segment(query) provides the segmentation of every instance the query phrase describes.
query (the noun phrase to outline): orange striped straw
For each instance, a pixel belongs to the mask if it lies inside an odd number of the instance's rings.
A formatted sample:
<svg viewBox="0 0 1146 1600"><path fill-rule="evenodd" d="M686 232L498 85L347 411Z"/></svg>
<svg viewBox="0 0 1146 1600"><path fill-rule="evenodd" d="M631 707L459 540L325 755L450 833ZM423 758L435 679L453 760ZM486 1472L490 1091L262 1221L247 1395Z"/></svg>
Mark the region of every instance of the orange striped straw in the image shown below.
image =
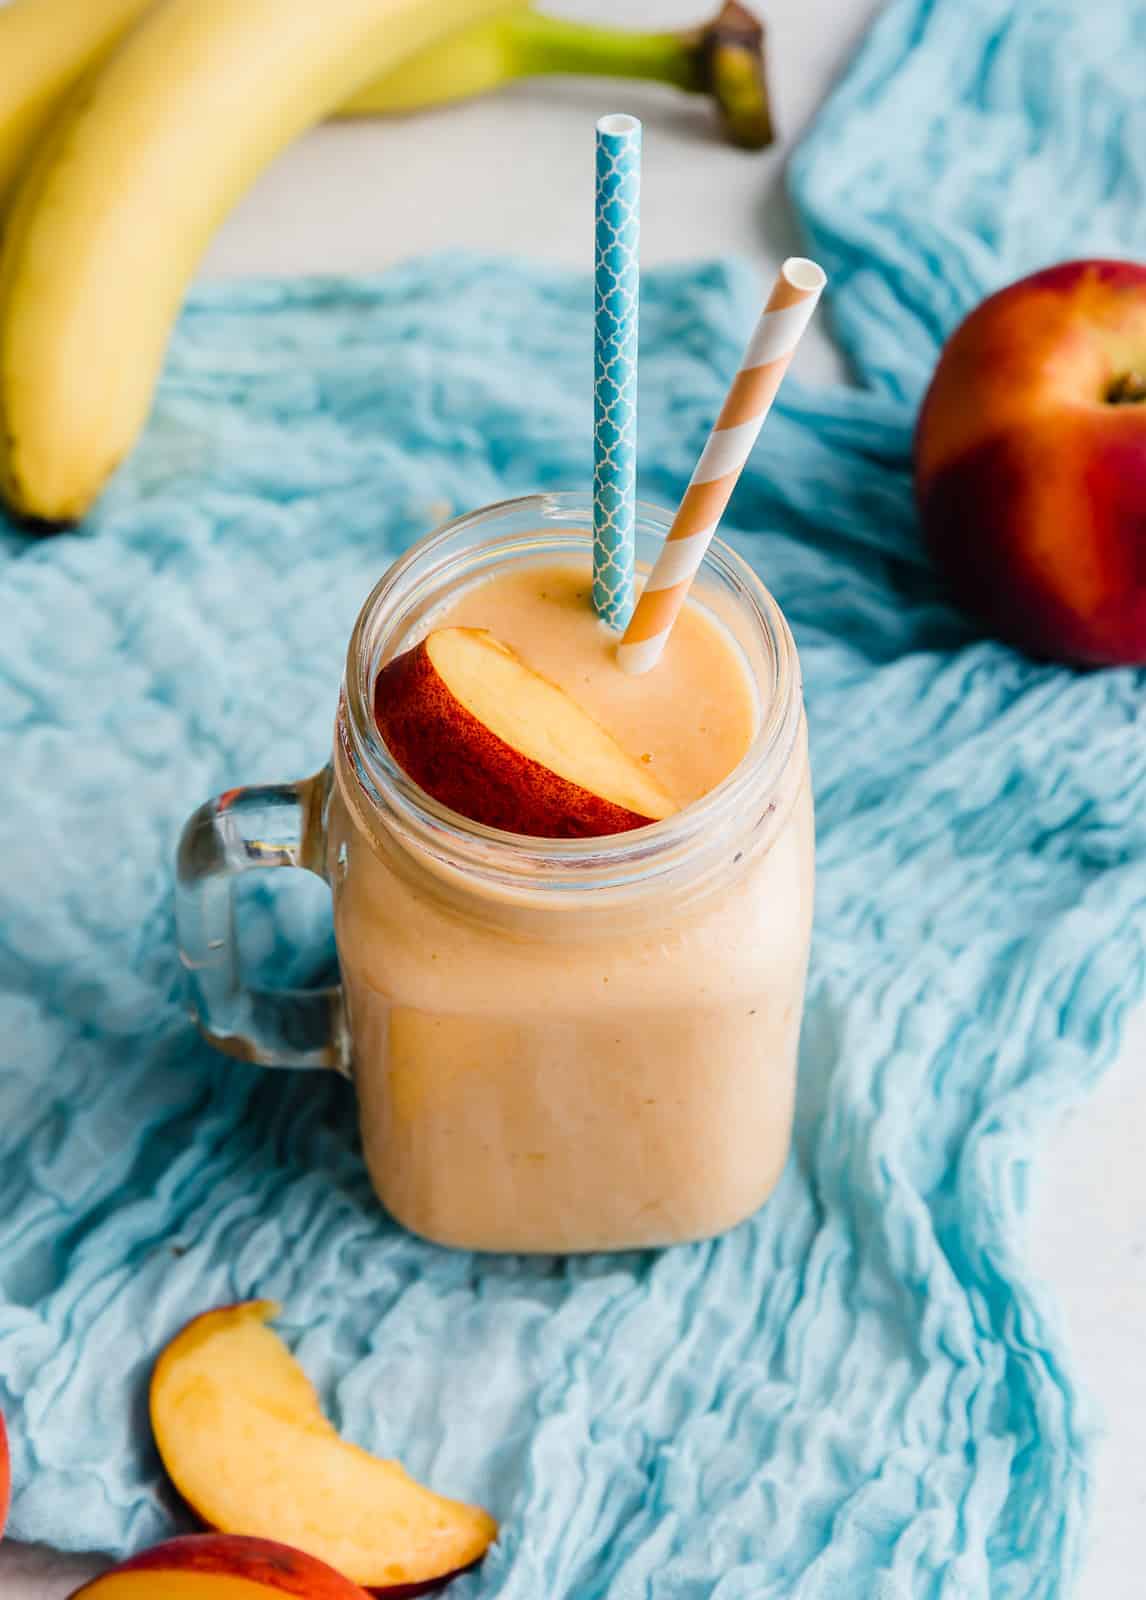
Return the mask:
<svg viewBox="0 0 1146 1600"><path fill-rule="evenodd" d="M656 664L767 415L799 341L810 320L827 279L823 270L812 260L792 256L784 262L666 538L617 650L619 664L630 674L641 674Z"/></svg>

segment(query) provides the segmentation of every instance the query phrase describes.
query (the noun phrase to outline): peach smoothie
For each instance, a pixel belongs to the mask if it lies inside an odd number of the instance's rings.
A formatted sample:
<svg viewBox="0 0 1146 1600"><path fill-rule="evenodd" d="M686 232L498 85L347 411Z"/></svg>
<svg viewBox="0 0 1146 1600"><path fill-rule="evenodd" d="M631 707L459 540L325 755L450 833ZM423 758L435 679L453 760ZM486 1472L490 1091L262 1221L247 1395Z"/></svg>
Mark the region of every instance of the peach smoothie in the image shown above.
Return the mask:
<svg viewBox="0 0 1146 1600"><path fill-rule="evenodd" d="M526 554L444 594L385 649L389 662L441 629L485 630L590 717L619 757L601 756L586 791L656 824L561 848L534 838L509 870L453 864L432 825L417 833L385 825L357 777L347 738L337 738L327 822L327 858L366 1159L382 1201L405 1226L439 1243L482 1250L563 1252L665 1245L715 1235L754 1211L775 1186L788 1154L813 893L813 819L798 671L785 624L778 648L749 654L699 594L686 604L658 667L634 678L617 668L614 641L591 612L588 560L566 554ZM557 768L582 734L541 712L539 737ZM761 754L763 725L779 728ZM492 717L475 698L469 715ZM404 737L419 737L415 715Z"/></svg>

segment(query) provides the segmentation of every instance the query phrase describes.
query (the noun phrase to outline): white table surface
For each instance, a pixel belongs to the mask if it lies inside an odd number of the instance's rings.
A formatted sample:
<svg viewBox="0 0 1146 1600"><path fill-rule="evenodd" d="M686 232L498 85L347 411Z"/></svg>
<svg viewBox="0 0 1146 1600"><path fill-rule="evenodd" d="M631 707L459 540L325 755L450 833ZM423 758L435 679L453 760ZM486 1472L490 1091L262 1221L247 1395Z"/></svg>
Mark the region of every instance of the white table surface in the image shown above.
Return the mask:
<svg viewBox="0 0 1146 1600"><path fill-rule="evenodd" d="M760 262L762 272L799 246L781 188L783 157L877 9L877 0L767 0L773 97L782 143L765 156L732 150L717 140L707 105L660 89L577 80L515 86L496 97L403 122L327 126L302 140L268 172L217 236L204 268L211 275L374 270L443 245L485 248L589 265L591 198L590 128L596 116L617 108L635 111L645 122L641 253L645 264L736 250ZM1103 1418L1089 1551L1078 1600L1129 1600L1143 1593L1139 1547L1146 1505L1146 1078L1146 1012L1134 1018L1120 1058L1088 1102L1061 1125L1036 1164L1031 1254L1057 1297L1074 1354ZM0 1595L5 1600L60 1600L100 1564L93 1558L60 1556L10 1544L0 1551ZM690 0L561 0L564 13L666 27L703 18L713 7ZM798 362L804 378L835 378L840 366L821 331L803 345ZM519 158L511 176L503 163L510 148Z"/></svg>

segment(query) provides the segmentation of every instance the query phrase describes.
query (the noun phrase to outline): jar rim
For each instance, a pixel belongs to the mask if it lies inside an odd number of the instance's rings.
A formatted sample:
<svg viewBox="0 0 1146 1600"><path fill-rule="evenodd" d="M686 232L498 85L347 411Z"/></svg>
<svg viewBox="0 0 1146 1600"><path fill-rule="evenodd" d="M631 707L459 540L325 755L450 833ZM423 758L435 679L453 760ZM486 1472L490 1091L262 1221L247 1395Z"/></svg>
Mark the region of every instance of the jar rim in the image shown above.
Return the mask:
<svg viewBox="0 0 1146 1600"><path fill-rule="evenodd" d="M506 832L473 821L434 800L405 774L388 751L373 716L373 690L381 649L404 616L412 593L442 587L450 562L436 559L458 536L510 518L537 515L537 525L529 537L531 551L545 553L537 535L577 532L582 539L591 523L591 501L578 492L553 492L510 498L451 519L420 539L385 572L362 605L348 644L337 735L341 751L366 800L393 833L445 864L489 882L538 894L586 889L621 890L678 874L710 847L727 851L729 824L749 830L774 807L774 796L794 748L802 719L802 690L796 647L781 609L750 566L720 539L713 539L701 568L716 573L758 630L772 668L772 692L751 745L732 772L704 796L663 821L615 835L573 839L553 839ZM671 526L671 513L643 501L635 507L638 531L663 537ZM489 545L477 538L465 554L472 559ZM421 567L427 568L415 584L410 577Z"/></svg>

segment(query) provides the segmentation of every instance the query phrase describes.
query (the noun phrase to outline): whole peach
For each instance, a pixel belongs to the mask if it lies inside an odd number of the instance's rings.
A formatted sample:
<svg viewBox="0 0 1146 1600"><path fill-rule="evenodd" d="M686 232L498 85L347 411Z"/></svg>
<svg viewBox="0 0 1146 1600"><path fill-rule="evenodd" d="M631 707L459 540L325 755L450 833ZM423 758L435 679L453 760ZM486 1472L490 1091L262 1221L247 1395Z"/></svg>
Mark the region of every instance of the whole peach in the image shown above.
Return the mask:
<svg viewBox="0 0 1146 1600"><path fill-rule="evenodd" d="M1000 637L1036 656L1085 665L1146 664L1146 266L1121 260L1079 260L1040 271L989 297L959 326L944 348L920 413L915 440L915 493L928 543L956 598Z"/></svg>
<svg viewBox="0 0 1146 1600"><path fill-rule="evenodd" d="M271 1600L369 1600L363 1590L316 1558L281 1544L263 1539L210 1533L173 1538L114 1567L77 1591L70 1600L143 1600L167 1593L189 1600L231 1600L232 1596L264 1593Z"/></svg>

